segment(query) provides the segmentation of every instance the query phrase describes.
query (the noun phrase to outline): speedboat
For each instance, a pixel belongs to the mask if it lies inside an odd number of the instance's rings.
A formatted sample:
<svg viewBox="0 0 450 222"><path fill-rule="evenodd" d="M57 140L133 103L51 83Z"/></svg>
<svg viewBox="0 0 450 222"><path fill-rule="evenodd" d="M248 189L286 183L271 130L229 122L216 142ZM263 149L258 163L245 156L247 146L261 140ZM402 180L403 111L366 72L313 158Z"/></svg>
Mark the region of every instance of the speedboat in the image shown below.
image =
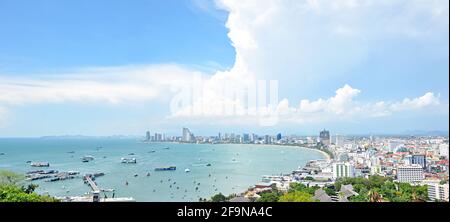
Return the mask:
<svg viewBox="0 0 450 222"><path fill-rule="evenodd" d="M186 168L185 171L186 173L190 172L190 169Z"/></svg>

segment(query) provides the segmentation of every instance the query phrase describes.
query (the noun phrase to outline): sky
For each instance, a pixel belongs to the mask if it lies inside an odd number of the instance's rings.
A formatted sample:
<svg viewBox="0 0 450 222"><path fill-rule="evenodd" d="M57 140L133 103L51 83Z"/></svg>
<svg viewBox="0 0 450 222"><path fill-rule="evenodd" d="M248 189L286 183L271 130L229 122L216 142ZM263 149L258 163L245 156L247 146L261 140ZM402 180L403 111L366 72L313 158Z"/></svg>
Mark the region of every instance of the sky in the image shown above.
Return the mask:
<svg viewBox="0 0 450 222"><path fill-rule="evenodd" d="M196 135L215 135L219 132L254 132L260 134L316 134L323 128L329 129L333 134L398 133L415 130L449 131L449 2L445 0L270 0L138 0L131 2L117 0L75 1L42 0L36 1L15 0L11 1L0 1L0 113L0 137L28 137L52 135L143 135L145 131L162 132L172 135L180 135L182 126L189 127ZM257 82L263 81L267 92L256 90L258 96L252 97L252 87L265 88ZM270 80L276 80L273 89ZM245 93L237 95L243 88Z"/></svg>

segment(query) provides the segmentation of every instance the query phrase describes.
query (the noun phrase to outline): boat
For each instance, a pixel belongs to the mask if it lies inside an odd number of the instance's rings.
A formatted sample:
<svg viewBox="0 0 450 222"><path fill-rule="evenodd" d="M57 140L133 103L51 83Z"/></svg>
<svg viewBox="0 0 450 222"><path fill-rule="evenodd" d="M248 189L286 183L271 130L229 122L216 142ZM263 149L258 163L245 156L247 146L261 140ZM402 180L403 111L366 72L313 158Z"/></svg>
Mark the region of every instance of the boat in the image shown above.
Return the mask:
<svg viewBox="0 0 450 222"><path fill-rule="evenodd" d="M135 153L130 153L127 155L135 155Z"/></svg>
<svg viewBox="0 0 450 222"><path fill-rule="evenodd" d="M211 166L211 164L209 163L205 166Z"/></svg>
<svg viewBox="0 0 450 222"><path fill-rule="evenodd" d="M85 156L81 158L82 160L82 162L88 162L94 160L94 157L92 156Z"/></svg>
<svg viewBox="0 0 450 222"><path fill-rule="evenodd" d="M121 158L121 163L134 164L138 163L137 162L136 158Z"/></svg>
<svg viewBox="0 0 450 222"><path fill-rule="evenodd" d="M67 173L70 175L77 175L81 173L78 171L68 171Z"/></svg>
<svg viewBox="0 0 450 222"><path fill-rule="evenodd" d="M185 171L186 173L190 172L190 169L186 168Z"/></svg>
<svg viewBox="0 0 450 222"><path fill-rule="evenodd" d="M174 166L170 166L168 167L161 167L153 169L156 171L175 171L176 169L176 167Z"/></svg>
<svg viewBox="0 0 450 222"><path fill-rule="evenodd" d="M163 148L167 150L171 148L169 147L165 147L166 148Z"/></svg>
<svg viewBox="0 0 450 222"><path fill-rule="evenodd" d="M153 150L151 151L147 152L149 153L155 153L157 151Z"/></svg>
<svg viewBox="0 0 450 222"><path fill-rule="evenodd" d="M47 162L33 162L29 164L33 167L48 167L51 165Z"/></svg>

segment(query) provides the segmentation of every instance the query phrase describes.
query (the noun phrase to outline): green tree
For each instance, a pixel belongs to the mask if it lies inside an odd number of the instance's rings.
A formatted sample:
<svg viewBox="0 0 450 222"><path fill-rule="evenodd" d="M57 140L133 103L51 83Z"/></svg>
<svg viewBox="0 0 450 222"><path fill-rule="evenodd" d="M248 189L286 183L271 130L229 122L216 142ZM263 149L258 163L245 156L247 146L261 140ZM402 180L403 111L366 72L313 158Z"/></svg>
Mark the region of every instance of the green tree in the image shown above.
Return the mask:
<svg viewBox="0 0 450 222"><path fill-rule="evenodd" d="M290 192L283 195L279 198L279 202L314 202L313 197L312 195L306 192L298 191L293 191L295 192Z"/></svg>
<svg viewBox="0 0 450 222"><path fill-rule="evenodd" d="M49 196L44 196L34 193L34 191L37 187L37 185L31 184L26 185L28 186L21 185L24 181L25 176L10 171L2 170L0 172L0 202L56 202L57 200Z"/></svg>
<svg viewBox="0 0 450 222"><path fill-rule="evenodd" d="M264 192L260 194L260 198L256 201L259 202L278 202L279 199L281 195L282 194L278 192L274 192L270 191L271 192Z"/></svg>
<svg viewBox="0 0 450 222"><path fill-rule="evenodd" d="M220 193L215 195L211 198L212 203L213 202L223 202L227 201L226 195L225 197L222 193Z"/></svg>
<svg viewBox="0 0 450 222"><path fill-rule="evenodd" d="M23 175L15 173L10 171L4 170L0 170L0 184L3 185L17 185L25 179L25 178Z"/></svg>
<svg viewBox="0 0 450 222"><path fill-rule="evenodd" d="M21 188L17 186L11 185L0 185L0 202L57 202L57 200L49 196L42 196L35 193L27 193Z"/></svg>

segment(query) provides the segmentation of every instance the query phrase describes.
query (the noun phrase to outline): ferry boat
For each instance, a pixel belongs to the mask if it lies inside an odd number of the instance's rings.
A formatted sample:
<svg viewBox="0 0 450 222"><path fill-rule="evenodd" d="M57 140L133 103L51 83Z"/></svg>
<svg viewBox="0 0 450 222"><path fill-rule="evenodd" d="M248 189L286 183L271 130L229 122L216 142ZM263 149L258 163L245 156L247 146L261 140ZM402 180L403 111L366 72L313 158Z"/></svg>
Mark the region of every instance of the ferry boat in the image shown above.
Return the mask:
<svg viewBox="0 0 450 222"><path fill-rule="evenodd" d="M121 158L121 163L131 163L136 164L137 162L136 158Z"/></svg>
<svg viewBox="0 0 450 222"><path fill-rule="evenodd" d="M47 162L33 162L29 164L33 167L48 167L51 165Z"/></svg>
<svg viewBox="0 0 450 222"><path fill-rule="evenodd" d="M168 166L170 167L165 167L155 168L155 171L174 171L176 170L176 166Z"/></svg>

